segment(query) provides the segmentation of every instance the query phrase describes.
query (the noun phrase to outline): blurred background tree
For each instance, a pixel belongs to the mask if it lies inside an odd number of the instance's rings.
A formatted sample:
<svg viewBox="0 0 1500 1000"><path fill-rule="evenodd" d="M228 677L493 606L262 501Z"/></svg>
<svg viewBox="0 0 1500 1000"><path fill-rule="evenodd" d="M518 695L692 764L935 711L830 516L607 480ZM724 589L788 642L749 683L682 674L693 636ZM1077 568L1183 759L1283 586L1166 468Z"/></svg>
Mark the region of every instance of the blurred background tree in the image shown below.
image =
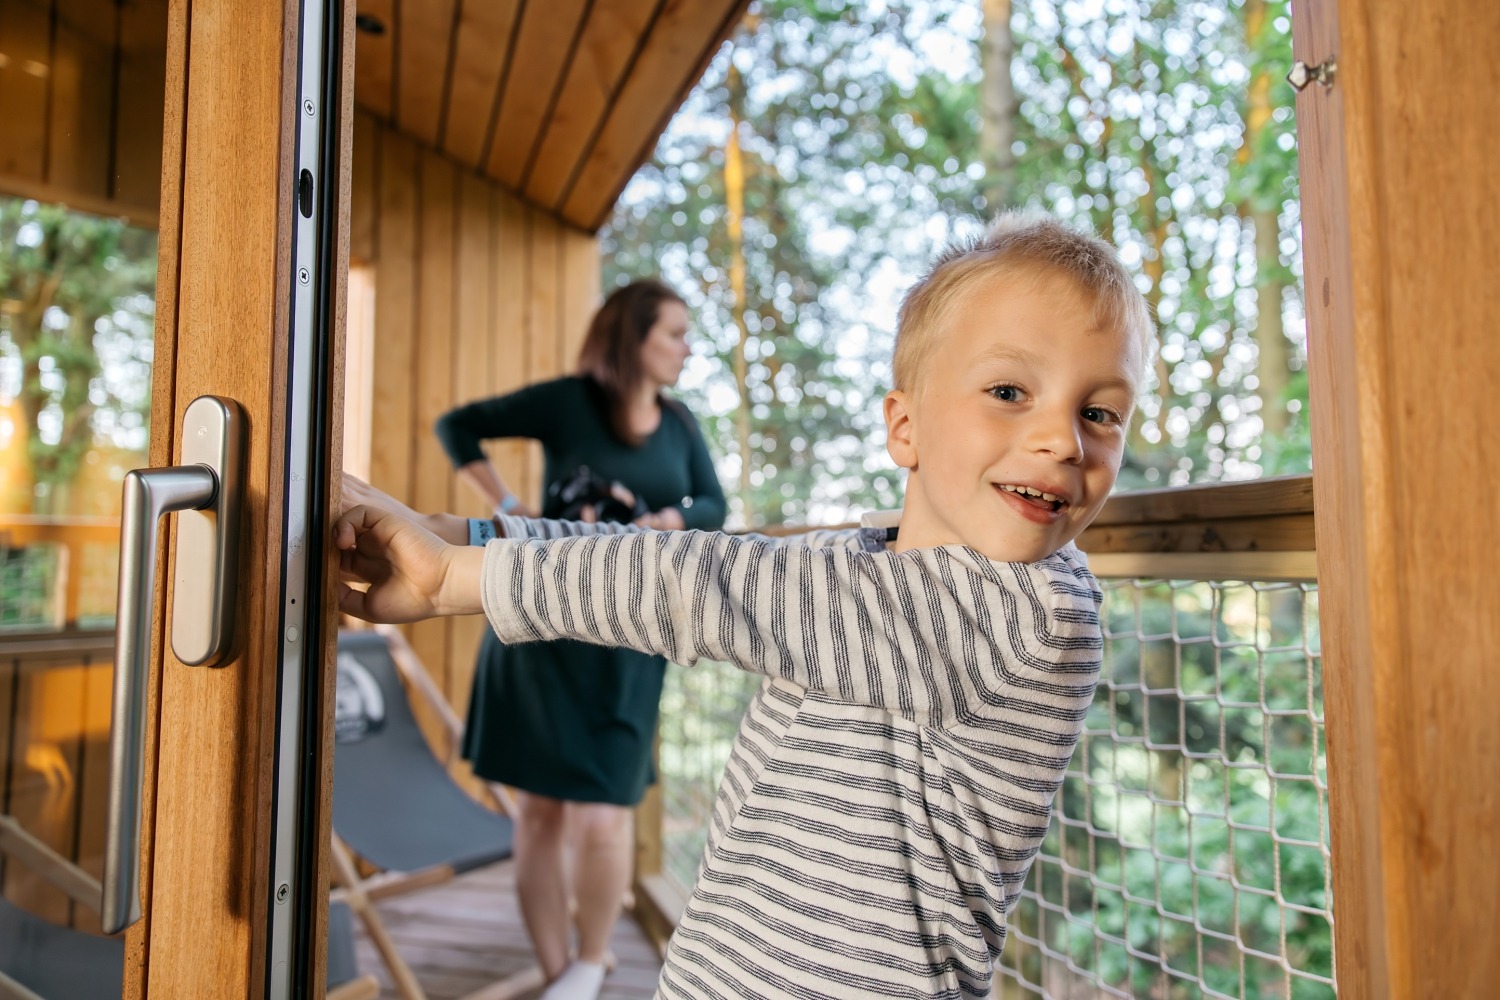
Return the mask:
<svg viewBox="0 0 1500 1000"><path fill-rule="evenodd" d="M1124 489L1307 471L1309 463L1293 94L1280 77L1291 56L1287 0L886 0L764 0L756 5L632 184L604 234L607 284L660 272L689 297L705 347L681 387L705 419L741 522L827 521L899 503L900 478L885 454L877 402L889 384L889 350L899 298L943 241L975 231L1000 207L1036 206L1097 231L1118 246L1158 314L1161 343L1119 484Z"/></svg>

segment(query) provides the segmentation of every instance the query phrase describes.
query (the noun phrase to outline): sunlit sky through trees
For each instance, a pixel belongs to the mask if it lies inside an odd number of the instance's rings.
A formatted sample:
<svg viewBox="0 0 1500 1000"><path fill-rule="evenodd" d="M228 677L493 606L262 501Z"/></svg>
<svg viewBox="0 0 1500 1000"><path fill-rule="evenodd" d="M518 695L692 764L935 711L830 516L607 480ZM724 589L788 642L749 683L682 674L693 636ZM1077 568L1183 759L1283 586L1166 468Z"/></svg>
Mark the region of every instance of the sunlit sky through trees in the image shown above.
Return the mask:
<svg viewBox="0 0 1500 1000"><path fill-rule="evenodd" d="M978 0L847 4L832 0L763 0L717 58L626 193L603 237L607 284L658 271L685 294L694 313L700 343L678 390L704 421L737 511L746 523L840 521L856 510L898 505L900 478L884 451L878 401L889 384L889 354L899 298L944 241L975 231L994 210L991 199L1046 209L1115 241L1160 317L1161 348L1133 430L1121 489L1306 471L1308 467L1300 245L1291 89L1283 79L1291 55L1286 0L1100 0L1059 4L1013 0L1008 41L1013 104L999 112L986 105L983 45L1001 38ZM725 166L732 124L745 168L738 192L725 189ZM743 200L743 233L730 240L729 206ZM983 148L985 129L1008 140L998 151ZM743 338L744 384L735 376L735 352ZM732 287L737 258L743 270L743 293ZM742 445L751 467L742 478Z"/></svg>

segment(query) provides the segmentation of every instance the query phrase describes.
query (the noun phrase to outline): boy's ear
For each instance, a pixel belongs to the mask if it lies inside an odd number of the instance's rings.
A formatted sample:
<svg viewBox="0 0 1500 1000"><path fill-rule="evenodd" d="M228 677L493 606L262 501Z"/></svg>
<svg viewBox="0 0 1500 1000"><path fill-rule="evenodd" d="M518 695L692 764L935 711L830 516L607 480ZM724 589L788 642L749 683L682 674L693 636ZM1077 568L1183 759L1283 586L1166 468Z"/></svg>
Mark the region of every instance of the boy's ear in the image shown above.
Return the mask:
<svg viewBox="0 0 1500 1000"><path fill-rule="evenodd" d="M907 469L916 469L918 454L916 428L910 398L905 391L893 390L884 397L883 408L887 431L887 451L898 466Z"/></svg>

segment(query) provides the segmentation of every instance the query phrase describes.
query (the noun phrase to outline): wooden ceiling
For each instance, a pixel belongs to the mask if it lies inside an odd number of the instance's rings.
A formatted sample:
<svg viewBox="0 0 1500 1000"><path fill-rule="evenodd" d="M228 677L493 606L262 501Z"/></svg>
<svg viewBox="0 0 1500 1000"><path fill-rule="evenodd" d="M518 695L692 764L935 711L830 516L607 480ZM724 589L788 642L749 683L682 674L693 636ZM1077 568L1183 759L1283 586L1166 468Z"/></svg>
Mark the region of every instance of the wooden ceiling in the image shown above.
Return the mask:
<svg viewBox="0 0 1500 1000"><path fill-rule="evenodd" d="M443 152L573 225L591 233L605 222L630 176L651 155L657 138L745 10L750 0L357 0L361 26L356 43L356 103L418 141Z"/></svg>

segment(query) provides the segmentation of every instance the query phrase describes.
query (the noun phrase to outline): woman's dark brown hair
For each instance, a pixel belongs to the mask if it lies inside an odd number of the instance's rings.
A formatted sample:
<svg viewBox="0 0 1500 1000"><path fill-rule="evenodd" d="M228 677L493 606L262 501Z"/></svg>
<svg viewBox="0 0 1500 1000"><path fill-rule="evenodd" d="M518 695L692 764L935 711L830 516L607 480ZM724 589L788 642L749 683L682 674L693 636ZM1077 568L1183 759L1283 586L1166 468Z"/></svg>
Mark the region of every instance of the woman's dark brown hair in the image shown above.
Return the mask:
<svg viewBox="0 0 1500 1000"><path fill-rule="evenodd" d="M593 380L603 393L612 428L621 441L632 446L640 444L644 438L632 432L629 423L628 400L642 380L641 346L658 318L663 302L683 302L681 296L659 280L642 278L612 292L593 318L578 358L578 373Z"/></svg>

